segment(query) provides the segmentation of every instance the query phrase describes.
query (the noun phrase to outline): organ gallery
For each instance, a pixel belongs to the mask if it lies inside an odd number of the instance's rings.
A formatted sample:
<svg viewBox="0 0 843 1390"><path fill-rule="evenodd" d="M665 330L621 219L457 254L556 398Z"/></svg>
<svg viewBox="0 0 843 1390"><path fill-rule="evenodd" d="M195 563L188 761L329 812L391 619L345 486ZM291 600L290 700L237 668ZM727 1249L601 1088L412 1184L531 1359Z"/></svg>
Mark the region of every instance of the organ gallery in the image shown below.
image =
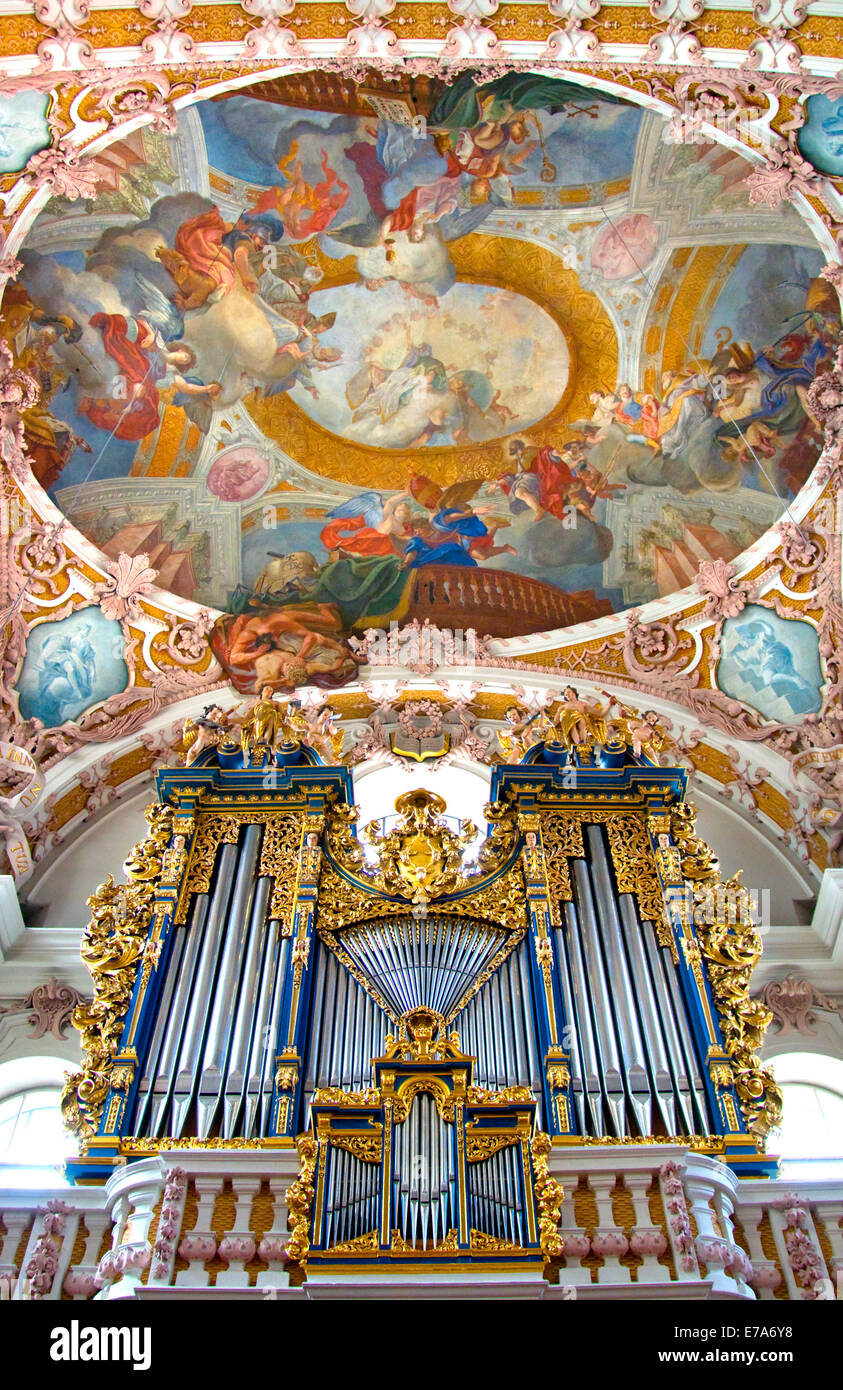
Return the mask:
<svg viewBox="0 0 843 1390"><path fill-rule="evenodd" d="M389 829L358 827L353 778L270 718L262 695L244 721L239 744L228 727L186 767L161 770L147 836L125 861L126 885L108 879L89 901L94 915L82 948L97 988L92 1008L76 1015L87 1050L87 1065L66 1086L62 1105L85 1150L73 1169L84 1182L122 1158L182 1150L213 1153L231 1174L257 1149L299 1162L284 1269L288 1278L346 1269L354 1280L381 1261L397 1268L442 1262L552 1270L565 1248L557 1229L564 1190L550 1169L572 1146L675 1145L750 1175L770 1172L764 1141L781 1110L780 1090L756 1056L766 1019L747 993L761 944L745 889L721 881L712 851L696 837L683 771L654 763L650 743L634 754L628 720L597 722L583 703L559 704L521 762L494 771L484 838L469 821L449 822L443 798L423 788L399 796Z"/></svg>
<svg viewBox="0 0 843 1390"><path fill-rule="evenodd" d="M180 1318L182 1303L477 1300L684 1305L689 1326L723 1300L772 1329L797 1302L834 1302L843 1273L843 597L840 548L843 439L843 53L837 0L654 0L639 6L595 0L346 0L129 0L121 7L4 0L0 60L0 1300L89 1315ZM217 1347L209 1319L196 1346Z"/></svg>

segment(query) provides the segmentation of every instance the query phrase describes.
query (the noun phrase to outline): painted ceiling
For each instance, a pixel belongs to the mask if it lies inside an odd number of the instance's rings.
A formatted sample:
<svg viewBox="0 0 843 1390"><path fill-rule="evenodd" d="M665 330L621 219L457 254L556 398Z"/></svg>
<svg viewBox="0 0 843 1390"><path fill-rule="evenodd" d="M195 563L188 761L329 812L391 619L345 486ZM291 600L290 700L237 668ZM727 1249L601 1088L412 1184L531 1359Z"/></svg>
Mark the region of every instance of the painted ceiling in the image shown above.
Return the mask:
<svg viewBox="0 0 843 1390"><path fill-rule="evenodd" d="M3 300L17 358L38 371L43 397L23 422L33 471L67 517L110 557L147 555L164 589L222 610L211 644L237 687L344 684L356 671L346 636L415 617L503 637L564 627L667 595L690 584L704 560L732 560L787 512L820 454L822 431L808 408L808 384L829 359L839 326L838 296L819 274L825 257L792 203L749 205L744 157L704 138L676 144L672 125L651 110L561 79L516 72L478 86L472 75L406 84L399 97L375 82L331 102L313 82L270 83L180 109L173 135L142 128L99 155L96 197L48 202L19 253L23 268ZM25 143L42 116L25 93L18 138Z"/></svg>

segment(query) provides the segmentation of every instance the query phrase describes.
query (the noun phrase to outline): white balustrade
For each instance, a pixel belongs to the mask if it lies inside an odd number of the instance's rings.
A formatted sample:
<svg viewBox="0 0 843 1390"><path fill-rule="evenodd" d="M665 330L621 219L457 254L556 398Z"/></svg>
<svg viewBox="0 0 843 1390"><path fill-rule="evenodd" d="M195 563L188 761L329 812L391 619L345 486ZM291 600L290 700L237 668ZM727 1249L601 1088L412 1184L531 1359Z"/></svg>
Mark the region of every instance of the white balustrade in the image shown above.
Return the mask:
<svg viewBox="0 0 843 1390"><path fill-rule="evenodd" d="M784 1292L792 1300L832 1299L843 1280L843 1184L802 1182L797 1193L779 1180L738 1180L720 1161L675 1145L554 1146L548 1166L566 1190L559 1221L566 1250L558 1281L566 1297L613 1297L623 1287L644 1297L770 1299ZM11 1193L0 1198L3 1236L0 1251L0 1297L23 1299L168 1297L170 1290L206 1290L212 1283L223 1292L284 1299L326 1296L323 1276L292 1289L285 1265L289 1237L286 1193L297 1175L299 1160L294 1148L258 1151L174 1150L115 1169L103 1187ZM359 1268L351 1275L331 1273L333 1296L359 1297L385 1274ZM575 1192L581 1180L588 1186L595 1226L577 1222ZM649 1195L657 1186L665 1220L653 1219ZM540 1280L527 1296L563 1296ZM417 1278L391 1267L391 1282ZM98 1255L108 1231L112 1242L101 1260ZM477 1273L477 1295L489 1277ZM191 1230L185 1230L185 1214L193 1210ZM468 1268L463 1282L468 1290L474 1277ZM743 1245L735 1237L735 1222L740 1222ZM495 1276L494 1287L503 1297L501 1279ZM772 1245L761 1235L768 1226ZM205 1266L214 1261L216 1277ZM628 1251L636 1259L622 1263Z"/></svg>

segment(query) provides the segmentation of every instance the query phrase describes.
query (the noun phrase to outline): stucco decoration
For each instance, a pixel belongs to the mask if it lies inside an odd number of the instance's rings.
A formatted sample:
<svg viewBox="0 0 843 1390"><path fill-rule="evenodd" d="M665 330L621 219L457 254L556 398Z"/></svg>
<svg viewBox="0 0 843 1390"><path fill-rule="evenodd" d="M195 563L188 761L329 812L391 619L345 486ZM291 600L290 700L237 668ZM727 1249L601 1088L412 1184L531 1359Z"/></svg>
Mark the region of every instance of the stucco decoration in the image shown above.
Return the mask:
<svg viewBox="0 0 843 1390"><path fill-rule="evenodd" d="M731 784L754 800L765 750L793 833L819 866L836 847L841 774L839 501L843 385L838 345L840 265L840 199L831 128L843 88L833 68L839 37L792 0L770 0L736 21L685 0L651 4L652 33L635 35L629 11L584 0L558 0L528 17L507 3L418 6L412 22L387 3L348 4L327 24L314 7L254 1L213 10L176 0L148 0L128 28L124 12L92 11L75 0L45 0L31 16L6 16L16 68L0 77L4 95L45 96L49 147L21 149L21 162L1 173L3 264L18 317L0 348L0 452L4 461L1 736L26 750L51 779L67 752L137 734L171 704L225 683L209 639L233 676L231 591L278 583L276 557L307 552L323 568L316 532L391 534L372 504L349 516L349 502L381 490L380 507L406 489L411 517L433 519L448 487L477 477L481 485L456 503L478 534L454 541L469 557L428 612L407 603L328 616L334 597L319 595L321 629L298 664L276 658L275 680L365 679L386 660L374 618L492 634L473 657L475 673L543 671L665 698L711 726L736 749ZM171 430L169 473L157 445L166 412L158 400L156 441L111 439L112 465L97 473L99 441L63 409L76 393L56 382L78 324L27 317L27 256L56 257L56 227L90 225L91 237L58 254L85 259L111 227L141 226L158 200L198 193L228 221L251 199L275 192L277 216L303 220L353 186L329 155L326 173L317 139L303 145L300 188L294 160L270 183L206 163L202 191L184 182L197 133L209 148L209 112L261 100L265 111L315 109L318 87L327 119L380 129L407 121L411 168L432 134L437 81L454 90L470 68L482 94L538 65L544 72L578 88L562 113L533 104L524 141L509 139L510 169L460 172L457 208L421 219L423 238L440 236L455 283L524 294L492 273L522 260L569 296L536 304L557 323L569 355L555 404L530 424L504 393L463 406L468 436L443 443L431 430L455 429L431 409L410 443L380 440L377 461L395 467L383 489L363 476L349 417L320 421L309 392L204 394L211 418L193 442ZM16 688L33 627L60 623L91 606L120 627L127 685L53 727L21 710ZM772 717L720 685L731 628L751 605L816 636L820 705L799 719ZM762 221L769 246L795 246L803 296L780 310L793 340L740 319ZM576 507L570 536L555 537L573 550L563 585L550 575L537 526L556 520L540 451L551 450L581 479L583 454L603 481L603 495ZM339 239L347 197L336 223L270 244L296 247L334 297L313 319L348 313L369 247ZM604 169L600 186L567 184L552 140L620 117L638 123L630 169ZM664 453L661 428L684 390L716 420L719 401L742 428L718 437L719 468L736 473L736 487L718 488L692 450ZM270 464L265 483L232 476L219 491L205 485L217 452L253 449ZM150 499L131 546L104 531L101 517L125 507L129 482ZM380 334L389 313L368 325L374 353L356 365L394 374L397 345ZM270 632L269 653L300 651L314 627ZM599 355L589 364L570 327L588 307ZM482 370L429 345L452 396L452 377ZM33 818L41 844L58 834L48 789ZM515 612L517 599L529 614L517 632L484 620L490 607ZM478 218L472 229L447 242L439 224L449 216ZM622 384L631 390L598 420L589 394L617 395ZM394 420L365 382L360 389L387 434ZM704 216L713 189L715 218L728 232L718 250ZM303 560L282 581L305 591L313 569ZM476 119L455 128L473 133L497 119L480 101ZM482 438L481 418L503 408L500 433ZM218 380L189 366L178 374L190 388ZM690 376L725 377L709 401ZM395 217L386 229L399 256L408 233ZM354 79L393 108L360 105ZM502 458L500 448L525 434L529 454ZM128 309L122 289L109 308L95 299L93 314ZM628 44L623 64L606 59L607 45ZM377 137L355 130L382 168ZM555 590L541 608L527 582ZM387 194L380 229L402 205ZM325 360L310 374L317 385L336 366ZM400 277L371 275L405 297ZM256 657L238 628L248 675ZM418 342L431 305L419 298ZM339 458L344 475L311 464ZM91 772L87 796L108 795ZM329 350L333 326L311 334ZM215 563L222 555L239 557L232 573ZM128 468L116 455L127 444L136 450ZM421 393L408 363L410 400ZM535 139L525 165L511 163ZM470 450L472 469L453 471Z"/></svg>

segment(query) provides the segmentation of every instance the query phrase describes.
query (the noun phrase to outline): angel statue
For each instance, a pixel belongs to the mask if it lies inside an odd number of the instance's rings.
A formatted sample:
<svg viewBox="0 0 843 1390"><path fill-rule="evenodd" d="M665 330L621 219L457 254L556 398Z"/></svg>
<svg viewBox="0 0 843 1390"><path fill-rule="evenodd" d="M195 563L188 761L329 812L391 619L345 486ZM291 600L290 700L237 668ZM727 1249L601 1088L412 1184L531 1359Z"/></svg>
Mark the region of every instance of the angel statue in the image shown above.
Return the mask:
<svg viewBox="0 0 843 1390"><path fill-rule="evenodd" d="M241 720L241 743L245 765L249 767L254 751L262 746L271 750L275 748L279 742L286 741L285 733L289 728L289 716L285 705L280 704L273 699L273 685L264 685L257 697L250 702Z"/></svg>
<svg viewBox="0 0 843 1390"><path fill-rule="evenodd" d="M230 718L240 705L236 705L226 712L218 704L212 704L205 707L201 716L194 719L189 718L185 721L182 742L185 766L192 766L203 752L221 742L228 731Z"/></svg>
<svg viewBox="0 0 843 1390"><path fill-rule="evenodd" d="M635 756L657 765L659 753L670 740L658 721L658 714L651 709L639 714L615 698L609 697L612 701L612 705L620 711L620 715L612 718L610 724L612 734L616 737L620 737L632 750Z"/></svg>
<svg viewBox="0 0 843 1390"><path fill-rule="evenodd" d="M602 707L598 701L580 697L574 687L568 686L563 689L561 701L554 702L544 713L544 723L546 728L551 731L556 741L563 744L569 752L579 745L590 744L605 746L608 739L606 719L610 706Z"/></svg>
<svg viewBox="0 0 843 1390"><path fill-rule="evenodd" d="M537 711L530 716L519 706L514 704L507 707L505 711L506 728L498 731L497 735L503 754L503 761L508 764L521 763L528 750L541 738L536 723L543 711Z"/></svg>

